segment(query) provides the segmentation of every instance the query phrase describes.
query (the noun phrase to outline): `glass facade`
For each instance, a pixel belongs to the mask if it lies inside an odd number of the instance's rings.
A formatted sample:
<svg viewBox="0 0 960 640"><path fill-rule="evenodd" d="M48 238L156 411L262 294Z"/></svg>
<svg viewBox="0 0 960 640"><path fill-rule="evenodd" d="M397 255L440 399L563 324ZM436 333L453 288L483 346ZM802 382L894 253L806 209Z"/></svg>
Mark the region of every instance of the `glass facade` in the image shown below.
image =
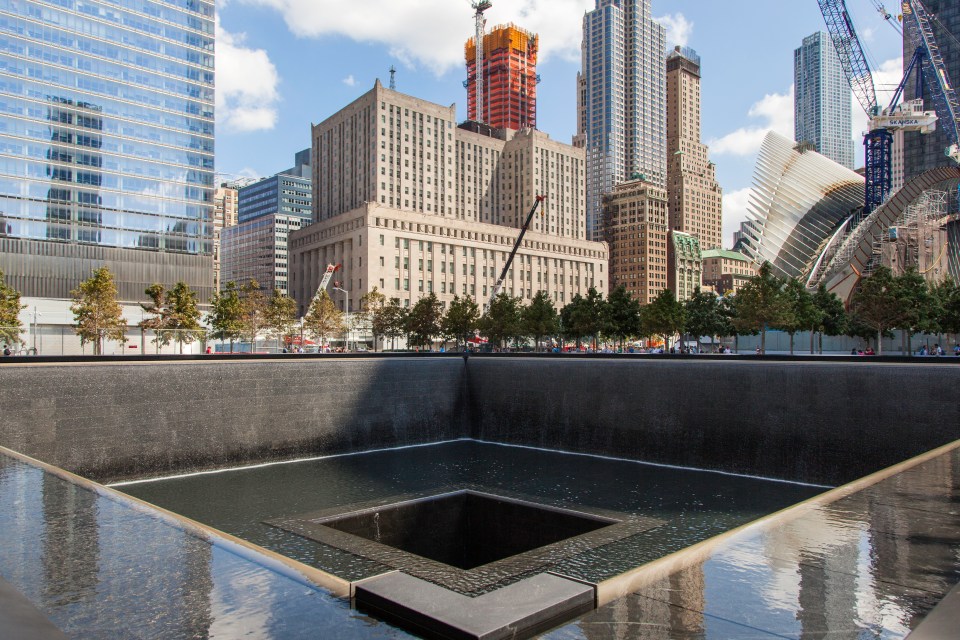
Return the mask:
<svg viewBox="0 0 960 640"><path fill-rule="evenodd" d="M0 236L16 239L184 254L205 257L212 256L214 173L214 3L210 0L0 0ZM125 256L124 261L137 263L136 256Z"/></svg>
<svg viewBox="0 0 960 640"><path fill-rule="evenodd" d="M830 37L825 32L817 32L803 39L802 46L794 51L795 105L795 141L800 142L809 142L813 144L817 152L850 169L854 169L854 141L852 137L851 110L851 91Z"/></svg>
<svg viewBox="0 0 960 640"><path fill-rule="evenodd" d="M578 119L578 137L586 145L587 181L587 240L602 241L602 195L611 192L615 185L639 176L661 187L666 186L666 135L665 28L651 18L651 0L596 0L596 8L584 14L583 23L581 90Z"/></svg>

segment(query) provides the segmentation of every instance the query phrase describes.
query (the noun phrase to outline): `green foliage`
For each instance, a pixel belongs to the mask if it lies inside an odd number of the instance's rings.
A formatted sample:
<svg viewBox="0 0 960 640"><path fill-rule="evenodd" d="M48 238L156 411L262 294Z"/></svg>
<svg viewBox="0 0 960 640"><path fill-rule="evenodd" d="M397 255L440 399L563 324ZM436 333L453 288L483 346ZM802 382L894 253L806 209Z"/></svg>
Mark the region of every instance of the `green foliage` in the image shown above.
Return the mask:
<svg viewBox="0 0 960 640"><path fill-rule="evenodd" d="M155 282L144 291L151 301L147 303L140 303L141 308L151 317L146 317L139 323L140 329L151 330L155 336L151 341L159 347L168 345L173 337L173 333L169 329L169 313L166 306L164 285Z"/></svg>
<svg viewBox="0 0 960 640"><path fill-rule="evenodd" d="M604 326L605 304L600 294L591 286L586 297L576 294L572 300L561 309L561 331L566 338L574 340L579 348L583 337L597 335Z"/></svg>
<svg viewBox="0 0 960 640"><path fill-rule="evenodd" d="M384 306L380 313L381 330L384 337L391 339L394 349L396 346L396 339L405 335L407 320L407 310L400 305L400 300L396 298L391 298L389 302Z"/></svg>
<svg viewBox="0 0 960 640"><path fill-rule="evenodd" d="M545 291L539 291L532 300L530 305L522 308L520 313L521 319L521 330L523 334L530 336L534 339L535 349L540 351L540 343L545 336L552 336L559 333L560 321L559 315L550 296Z"/></svg>
<svg viewBox="0 0 960 640"><path fill-rule="evenodd" d="M640 320L640 302L633 298L624 285L619 285L609 295L605 306L604 333L618 340L621 345L627 337L638 335L641 329Z"/></svg>
<svg viewBox="0 0 960 640"><path fill-rule="evenodd" d="M407 332L412 345L424 347L428 350L431 346L435 337L441 335L441 323L443 316L442 306L435 294L431 292L417 301L407 316Z"/></svg>
<svg viewBox="0 0 960 640"><path fill-rule="evenodd" d="M759 269L757 275L753 277L738 291L733 300L733 314L731 321L733 328L741 335L759 332L761 336L761 352L765 354L765 340L767 327L782 326L790 322L790 303L783 292L784 282L775 276L769 263L764 263Z"/></svg>
<svg viewBox="0 0 960 640"><path fill-rule="evenodd" d="M828 291L824 284L820 284L817 290L813 295L813 302L819 311L817 323L813 326L815 330L830 336L837 336L845 334L848 319L843 303L838 296Z"/></svg>
<svg viewBox="0 0 960 640"><path fill-rule="evenodd" d="M685 326L685 310L683 304L677 301L673 291L664 288L652 302L641 309L641 325L643 334L649 336L662 336L665 347L670 336L679 334Z"/></svg>
<svg viewBox="0 0 960 640"><path fill-rule="evenodd" d="M718 336L727 334L728 319L725 315L720 299L712 292L704 292L697 286L692 296L683 303L685 314L685 324L684 328L686 332L698 338L702 336Z"/></svg>
<svg viewBox="0 0 960 640"><path fill-rule="evenodd" d="M246 335L251 345L251 349L255 350L257 336L260 332L268 327L267 312L267 300L257 280L252 279L240 288L241 316L242 333Z"/></svg>
<svg viewBox="0 0 960 640"><path fill-rule="evenodd" d="M238 289L235 282L230 281L226 283L223 291L215 293L211 302L211 309L205 319L211 328L211 336L216 339L223 340L229 340L231 354L233 350L234 341L240 337L243 329L243 308Z"/></svg>
<svg viewBox="0 0 960 640"><path fill-rule="evenodd" d="M502 291L491 303L489 309L479 320L478 327L482 334L486 336L490 343L496 346L501 347L510 340L518 337L522 334L520 308L520 299L512 297Z"/></svg>
<svg viewBox="0 0 960 640"><path fill-rule="evenodd" d="M285 344L290 344L289 338L293 334L297 318L297 304L295 300L286 295L279 289L275 288L270 299L266 302L265 317L266 328L278 338L283 339Z"/></svg>
<svg viewBox="0 0 960 640"><path fill-rule="evenodd" d="M782 289L782 294L787 304L787 311L775 326L789 334L790 338L790 354L794 354L794 335L799 331L810 329L819 323L820 309L813 303L813 298L801 281L795 278L789 278ZM811 352L812 350L812 336L811 338Z"/></svg>
<svg viewBox="0 0 960 640"><path fill-rule="evenodd" d="M344 332L345 328L343 313L335 304L326 290L321 290L319 295L315 297L304 319L304 329L316 339L321 346L326 343L328 336Z"/></svg>
<svg viewBox="0 0 960 640"><path fill-rule="evenodd" d="M877 353L882 355L882 335L902 322L903 315L900 294L896 280L889 269L881 266L870 276L861 280L860 286L851 299L850 308L853 321L850 329L857 330L860 326L868 327L877 341Z"/></svg>
<svg viewBox="0 0 960 640"><path fill-rule="evenodd" d="M455 341L458 349L465 349L468 341L474 334L477 329L480 316L479 306L470 296L460 297L455 295L448 308L441 322L442 335Z"/></svg>
<svg viewBox="0 0 960 640"><path fill-rule="evenodd" d="M358 317L357 322L363 327L368 328L373 336L373 348L376 352L378 342L384 335L382 319L382 312L386 304L386 296L375 287L370 291L363 295L360 300L360 311L356 314Z"/></svg>
<svg viewBox="0 0 960 640"><path fill-rule="evenodd" d="M0 271L0 339L5 344L10 344L14 345L21 342L21 335L24 329L18 315L27 306L20 304L21 296L20 292L5 282L3 271Z"/></svg>
<svg viewBox="0 0 960 640"><path fill-rule="evenodd" d="M73 299L71 309L75 318L75 332L80 338L82 344L93 343L95 356L103 353L103 340L110 339L122 343L126 342L126 323L122 313L122 308L117 299L117 291L113 275L107 267L101 267L94 270L91 278L81 283L77 289L70 292Z"/></svg>
<svg viewBox="0 0 960 640"><path fill-rule="evenodd" d="M947 280L938 287L935 294L939 301L938 308L938 322L940 330L947 333L960 334L960 288L951 280Z"/></svg>

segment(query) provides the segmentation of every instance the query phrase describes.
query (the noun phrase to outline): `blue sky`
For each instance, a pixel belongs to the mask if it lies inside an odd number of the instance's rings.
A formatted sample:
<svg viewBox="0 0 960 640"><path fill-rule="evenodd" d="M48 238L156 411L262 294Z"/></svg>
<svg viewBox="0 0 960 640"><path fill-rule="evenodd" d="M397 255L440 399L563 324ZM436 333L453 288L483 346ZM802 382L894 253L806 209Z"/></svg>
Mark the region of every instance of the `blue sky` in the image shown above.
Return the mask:
<svg viewBox="0 0 960 640"><path fill-rule="evenodd" d="M310 125L323 120L371 88L378 77L386 85L391 64L397 68L397 90L442 104L457 103L459 119L465 118L463 43L474 33L470 0L222 0L218 1L217 84L217 171L225 176L267 176L291 166L296 151L310 146ZM668 29L668 41L693 47L702 57L702 97L703 139L710 147L724 193L724 241L727 245L744 215L756 154L765 132L772 129L793 137L792 55L804 36L824 28L816 0L653 0L653 13ZM557 140L568 142L575 131L575 79L578 68L582 13L594 7L594 0L495 0L486 15L488 27L510 21L540 34L538 128ZM900 38L867 0L846 0L867 51L879 90L899 81ZM855 100L851 102L857 144L867 121Z"/></svg>

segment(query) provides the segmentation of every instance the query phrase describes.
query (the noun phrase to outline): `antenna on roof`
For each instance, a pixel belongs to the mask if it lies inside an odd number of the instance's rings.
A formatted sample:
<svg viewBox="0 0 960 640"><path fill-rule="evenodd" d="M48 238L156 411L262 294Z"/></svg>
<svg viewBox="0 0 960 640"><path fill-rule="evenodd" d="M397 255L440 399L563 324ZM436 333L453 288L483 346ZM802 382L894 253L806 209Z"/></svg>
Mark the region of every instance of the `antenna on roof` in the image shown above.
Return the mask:
<svg viewBox="0 0 960 640"><path fill-rule="evenodd" d="M392 64L389 70L390 76L389 88L392 90L396 90L396 83L395 79L396 71L395 67Z"/></svg>

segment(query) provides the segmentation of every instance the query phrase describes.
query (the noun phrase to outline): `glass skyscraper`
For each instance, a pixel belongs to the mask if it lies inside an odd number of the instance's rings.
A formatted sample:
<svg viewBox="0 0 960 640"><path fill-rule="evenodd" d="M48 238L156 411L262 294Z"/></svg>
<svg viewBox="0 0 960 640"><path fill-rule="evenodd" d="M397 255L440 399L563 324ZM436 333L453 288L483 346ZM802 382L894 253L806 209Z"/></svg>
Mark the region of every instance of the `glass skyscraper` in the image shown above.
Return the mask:
<svg viewBox="0 0 960 640"><path fill-rule="evenodd" d="M603 194L610 193L615 185L639 176L661 188L666 187L666 89L665 72L666 36L664 27L652 19L650 0L596 0L596 8L583 17L582 70L578 77L578 133L573 143L586 148L587 186L587 240L603 240L600 225Z"/></svg>
<svg viewBox="0 0 960 640"><path fill-rule="evenodd" d="M168 286L183 279L207 300L212 290L212 228L214 181L214 4L212 0L0 0L0 270L25 296L64 298L97 266L106 265L115 273L122 301L141 301L145 287L156 281Z"/></svg>
<svg viewBox="0 0 960 640"><path fill-rule="evenodd" d="M850 169L854 169L854 142L852 136L851 111L851 91L830 37L825 32L818 32L804 38L801 47L794 51L795 104L795 141L812 143L817 152Z"/></svg>

